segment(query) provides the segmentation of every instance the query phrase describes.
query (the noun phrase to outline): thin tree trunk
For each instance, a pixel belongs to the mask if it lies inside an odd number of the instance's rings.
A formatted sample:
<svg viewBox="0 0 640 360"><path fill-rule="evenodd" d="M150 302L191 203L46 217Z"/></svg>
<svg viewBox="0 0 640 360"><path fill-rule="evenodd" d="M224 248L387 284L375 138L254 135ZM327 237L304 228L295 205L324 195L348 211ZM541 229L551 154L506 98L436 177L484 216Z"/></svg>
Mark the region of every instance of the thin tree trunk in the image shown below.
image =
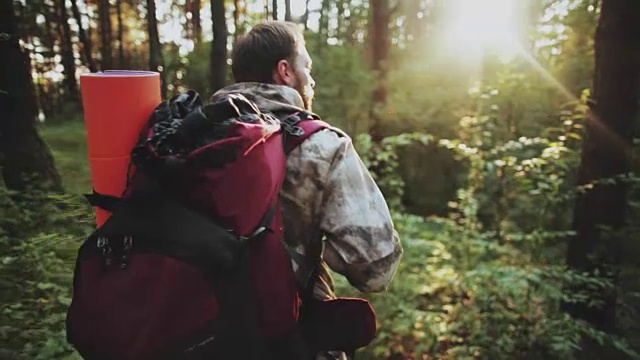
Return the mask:
<svg viewBox="0 0 640 360"><path fill-rule="evenodd" d="M309 16L310 12L309 7L310 0L306 0L305 7L305 11L302 17L302 23L303 21L305 31L308 30L308 24Z"/></svg>
<svg viewBox="0 0 640 360"><path fill-rule="evenodd" d="M269 20L270 15L269 6L269 1L267 0L265 2L265 19L268 20Z"/></svg>
<svg viewBox="0 0 640 360"><path fill-rule="evenodd" d="M636 37L640 32L640 3L636 0L611 0L602 2L600 18L595 37L595 49L596 55L591 112L586 124L586 133L578 176L579 184L584 185L603 179L631 172L630 163L634 124L638 111L638 98L640 94L640 45ZM585 193L576 197L573 227L577 235L568 241L567 262L570 267L581 272L597 273L612 279L616 284L620 237L600 230L602 226L619 231L625 224L627 212L626 185L617 182L596 185ZM575 317L586 320L601 330L610 331L615 330L616 291L594 293L603 300L603 305L590 307L585 304L565 304L564 308Z"/></svg>
<svg viewBox="0 0 640 360"><path fill-rule="evenodd" d="M67 10L65 4L65 0L57 0L58 9L58 13L60 21L60 31L62 42L62 57L61 62L63 66L64 81L66 90L66 99L75 102L79 102L79 97L78 86L76 76L76 72L75 57L72 45L71 36L71 31L68 20L69 20Z"/></svg>
<svg viewBox="0 0 640 360"><path fill-rule="evenodd" d="M292 21L291 6L291 0L285 0L285 21Z"/></svg>
<svg viewBox="0 0 640 360"><path fill-rule="evenodd" d="M241 34L244 32L244 28L240 23L240 11L241 13L240 5L240 1L238 0L234 0L234 10L233 14L234 22L234 27L235 31L234 34L234 38L236 38Z"/></svg>
<svg viewBox="0 0 640 360"><path fill-rule="evenodd" d="M196 44L200 44L202 41L202 29L200 16L201 0L193 0L192 17L193 40Z"/></svg>
<svg viewBox="0 0 640 360"><path fill-rule="evenodd" d="M3 180L7 188L19 191L26 191L33 180L56 191L62 191L62 183L59 175L56 170L53 158L48 147L38 134L36 126L37 105L32 77L29 57L21 48L19 44L18 28L12 0L0 0L0 33L9 35L0 42L0 97L0 151L2 162L0 166ZM36 179L28 179L34 175Z"/></svg>
<svg viewBox="0 0 640 360"><path fill-rule="evenodd" d="M227 65L227 30L225 12L225 5L223 1L215 0L211 0L212 18L213 44L212 44L210 60L211 90L214 93L226 85Z"/></svg>
<svg viewBox="0 0 640 360"><path fill-rule="evenodd" d="M109 0L100 0L99 3L100 32L101 36L101 52L102 56L101 67L102 70L108 70L113 68L112 55L112 51L111 47L112 43L112 31L110 15L110 7Z"/></svg>
<svg viewBox="0 0 640 360"><path fill-rule="evenodd" d="M124 45L123 34L124 36L124 27L122 15L122 0L116 0L116 6L118 25L117 37L118 41L118 66L122 69L126 68L125 62Z"/></svg>
<svg viewBox="0 0 640 360"><path fill-rule="evenodd" d="M273 20L278 20L278 0L272 0L272 16Z"/></svg>
<svg viewBox="0 0 640 360"><path fill-rule="evenodd" d="M185 12L190 14L190 19L187 20L186 27L187 33L187 37L193 41L196 47L201 43L202 39L202 34L200 14L201 0L187 0L185 7Z"/></svg>
<svg viewBox="0 0 640 360"><path fill-rule="evenodd" d="M149 67L151 71L158 71L162 80L162 87L161 92L163 99L166 95L166 91L167 87L164 75L165 74L164 65L159 37L156 14L156 7L155 0L146 0L147 10L147 27L149 38Z"/></svg>
<svg viewBox="0 0 640 360"><path fill-rule="evenodd" d="M389 25L392 12L389 7L389 0L371 0L370 4L372 15L370 43L372 53L372 67L376 75L376 84L373 93L373 102L370 114L373 123L370 129L370 133L375 140L380 140L382 135L381 130L381 119L377 109L386 105L387 99L386 81L387 69L387 62L390 48Z"/></svg>
<svg viewBox="0 0 640 360"><path fill-rule="evenodd" d="M82 18L77 5L77 0L71 0L71 9L74 17L78 26L78 33L79 39L82 44L85 64L91 72L96 72L97 70L95 63L92 56L92 43L90 37L88 37L83 26L82 22Z"/></svg>

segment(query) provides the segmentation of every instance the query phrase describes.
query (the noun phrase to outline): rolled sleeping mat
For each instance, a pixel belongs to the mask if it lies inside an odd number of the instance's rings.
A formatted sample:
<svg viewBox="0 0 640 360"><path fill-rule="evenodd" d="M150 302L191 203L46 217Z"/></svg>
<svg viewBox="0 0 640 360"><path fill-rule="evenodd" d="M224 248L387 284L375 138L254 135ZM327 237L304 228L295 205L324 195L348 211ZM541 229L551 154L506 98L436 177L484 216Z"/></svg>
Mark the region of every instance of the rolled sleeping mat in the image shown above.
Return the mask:
<svg viewBox="0 0 640 360"><path fill-rule="evenodd" d="M93 189L96 193L120 197L125 189L130 161L130 154L138 139L140 132L154 110L162 102L160 73L143 71L106 71L98 73L84 74L80 76L81 93L83 105ZM96 222L98 228L109 218L110 212L96 207Z"/></svg>

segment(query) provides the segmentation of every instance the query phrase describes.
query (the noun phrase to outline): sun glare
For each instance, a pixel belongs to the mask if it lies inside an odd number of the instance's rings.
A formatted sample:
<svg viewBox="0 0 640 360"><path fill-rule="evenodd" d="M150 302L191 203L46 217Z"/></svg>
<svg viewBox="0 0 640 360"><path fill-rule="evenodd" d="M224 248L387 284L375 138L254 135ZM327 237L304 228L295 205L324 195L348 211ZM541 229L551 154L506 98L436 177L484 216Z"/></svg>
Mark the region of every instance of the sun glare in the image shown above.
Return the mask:
<svg viewBox="0 0 640 360"><path fill-rule="evenodd" d="M517 0L450 0L452 4L449 22L449 31L446 32L447 36L446 44L457 54L472 59L477 59L486 51L494 52L506 60L513 58L519 52L519 46L517 38L518 28L518 18L516 8Z"/></svg>

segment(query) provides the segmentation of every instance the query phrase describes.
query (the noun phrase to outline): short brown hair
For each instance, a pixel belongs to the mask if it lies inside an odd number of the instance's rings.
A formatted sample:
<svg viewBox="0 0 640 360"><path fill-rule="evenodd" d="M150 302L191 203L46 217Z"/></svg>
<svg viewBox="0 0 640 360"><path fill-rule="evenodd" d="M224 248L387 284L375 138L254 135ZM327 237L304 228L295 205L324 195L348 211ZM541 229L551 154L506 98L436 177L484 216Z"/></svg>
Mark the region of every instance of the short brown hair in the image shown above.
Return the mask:
<svg viewBox="0 0 640 360"><path fill-rule="evenodd" d="M298 46L304 42L303 35L295 23L279 21L267 21L253 27L250 32L239 38L234 45L232 53L232 72L236 82L253 82L272 83L273 72L281 60L293 60L298 51Z"/></svg>

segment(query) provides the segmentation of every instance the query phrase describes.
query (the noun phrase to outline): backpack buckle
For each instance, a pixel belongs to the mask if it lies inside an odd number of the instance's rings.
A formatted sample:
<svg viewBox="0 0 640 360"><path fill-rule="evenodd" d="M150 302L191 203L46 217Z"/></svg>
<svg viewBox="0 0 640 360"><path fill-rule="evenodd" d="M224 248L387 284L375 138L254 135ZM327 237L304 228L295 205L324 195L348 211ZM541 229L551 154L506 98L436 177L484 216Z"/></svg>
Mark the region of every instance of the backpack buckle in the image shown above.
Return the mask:
<svg viewBox="0 0 640 360"><path fill-rule="evenodd" d="M285 130L290 135L298 137L304 135L305 132L304 131L301 127L295 126L293 127L285 127L284 131Z"/></svg>
<svg viewBox="0 0 640 360"><path fill-rule="evenodd" d="M302 121L298 113L289 116L282 120L283 125L287 126L291 126L291 127L295 126Z"/></svg>
<svg viewBox="0 0 640 360"><path fill-rule="evenodd" d="M281 122L283 129L289 134L296 137L304 135L304 131L301 127L297 126L302 120L298 113L293 115L289 116L283 120Z"/></svg>

